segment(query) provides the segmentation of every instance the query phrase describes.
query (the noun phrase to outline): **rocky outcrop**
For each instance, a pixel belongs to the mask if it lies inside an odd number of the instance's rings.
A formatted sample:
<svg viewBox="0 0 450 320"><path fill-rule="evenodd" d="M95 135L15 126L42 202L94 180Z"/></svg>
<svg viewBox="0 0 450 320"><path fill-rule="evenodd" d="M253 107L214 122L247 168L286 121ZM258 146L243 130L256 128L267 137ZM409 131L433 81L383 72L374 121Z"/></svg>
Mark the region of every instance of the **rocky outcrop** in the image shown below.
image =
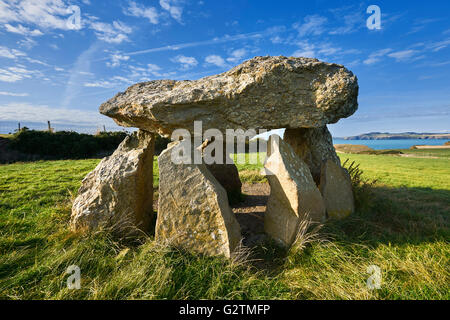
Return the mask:
<svg viewBox="0 0 450 320"><path fill-rule="evenodd" d="M158 211L156 227L156 241L173 245L191 251L211 255L223 255L229 258L241 239L240 227L229 206L226 191L214 177L204 164L175 164L171 156L172 150L180 144L180 142L170 143L168 148L158 158L160 181L159 188Z"/></svg>
<svg viewBox="0 0 450 320"><path fill-rule="evenodd" d="M78 195L73 204L70 225L73 231L90 231L101 228L110 228L122 235L135 232L139 229L147 231L153 212L152 206L153 202L153 169L154 135L150 132L140 131L126 138L112 155L103 159L92 172L83 179L82 184L78 191Z"/></svg>
<svg viewBox="0 0 450 320"><path fill-rule="evenodd" d="M326 126L316 128L286 129L283 140L291 145L296 154L307 164L316 183L319 184L322 164L329 159L340 166L340 161L333 146L332 137Z"/></svg>
<svg viewBox="0 0 450 320"><path fill-rule="evenodd" d="M348 171L330 160L328 160L322 165L322 169L320 181L320 188L325 204L327 214L329 218L340 219L345 217L353 213L355 209L354 203L354 199L351 181Z"/></svg>
<svg viewBox="0 0 450 320"><path fill-rule="evenodd" d="M323 222L325 219L325 208L321 194L312 178L309 168L294 152L291 146L276 136L272 135L269 139L268 146L268 157L264 166L267 177L271 188L271 192L268 201L264 219L264 226L266 233L286 246L290 246L295 239L300 222L305 219L310 219L316 222Z"/></svg>
<svg viewBox="0 0 450 320"><path fill-rule="evenodd" d="M266 56L253 58L224 73L192 81L157 80L136 84L101 105L100 112L112 118L121 126L136 127L167 136L175 129L184 128L193 132L193 121L202 120L204 128L217 128L223 132L227 129L238 129L314 128L320 127L351 115L356 111L358 90L357 78L349 71L341 65L321 62L316 59Z"/></svg>

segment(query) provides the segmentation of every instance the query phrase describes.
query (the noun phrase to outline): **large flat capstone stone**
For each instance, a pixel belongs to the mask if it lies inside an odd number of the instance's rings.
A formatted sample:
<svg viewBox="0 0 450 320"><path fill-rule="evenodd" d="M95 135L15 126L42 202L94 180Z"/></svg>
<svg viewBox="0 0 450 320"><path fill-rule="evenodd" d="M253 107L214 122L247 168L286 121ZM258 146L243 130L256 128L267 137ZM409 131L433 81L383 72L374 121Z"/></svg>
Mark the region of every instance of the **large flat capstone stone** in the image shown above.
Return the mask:
<svg viewBox="0 0 450 320"><path fill-rule="evenodd" d="M356 76L342 65L322 62L312 58L277 57L256 57L241 64L224 73L192 81L158 80L135 84L100 106L100 112L112 118L121 126L136 127L168 136L177 128L184 128L193 132L194 121L201 120L204 129L217 128L223 132L227 129L243 129L310 128L320 127L351 115L357 110L358 85Z"/></svg>

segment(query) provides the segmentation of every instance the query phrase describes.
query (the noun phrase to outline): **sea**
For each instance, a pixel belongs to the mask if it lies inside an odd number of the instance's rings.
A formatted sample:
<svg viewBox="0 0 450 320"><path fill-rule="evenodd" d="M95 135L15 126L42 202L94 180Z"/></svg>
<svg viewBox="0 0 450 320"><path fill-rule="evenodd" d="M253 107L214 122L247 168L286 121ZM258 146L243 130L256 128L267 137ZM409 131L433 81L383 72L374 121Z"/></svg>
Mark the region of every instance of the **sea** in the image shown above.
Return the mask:
<svg viewBox="0 0 450 320"><path fill-rule="evenodd" d="M430 145L434 146L437 145L441 145L450 140L444 139L400 139L392 140L388 139L384 140L351 140L337 139L333 138L333 144L346 144L365 145L371 148L376 150L393 149L408 149L415 145Z"/></svg>

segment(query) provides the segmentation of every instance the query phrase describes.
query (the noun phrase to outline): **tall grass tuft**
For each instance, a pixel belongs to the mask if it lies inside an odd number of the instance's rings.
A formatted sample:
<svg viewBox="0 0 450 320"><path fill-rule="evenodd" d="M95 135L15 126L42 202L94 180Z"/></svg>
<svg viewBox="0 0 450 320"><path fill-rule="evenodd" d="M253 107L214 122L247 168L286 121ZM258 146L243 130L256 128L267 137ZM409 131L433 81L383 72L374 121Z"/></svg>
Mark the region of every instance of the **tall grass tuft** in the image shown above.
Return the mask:
<svg viewBox="0 0 450 320"><path fill-rule="evenodd" d="M352 185L355 201L355 205L357 209L366 209L370 207L374 196L373 193L373 188L377 181L376 179L368 179L363 176L364 171L360 168L360 164L356 164L355 161L350 162L347 158L343 163L342 167L346 169L349 173Z"/></svg>

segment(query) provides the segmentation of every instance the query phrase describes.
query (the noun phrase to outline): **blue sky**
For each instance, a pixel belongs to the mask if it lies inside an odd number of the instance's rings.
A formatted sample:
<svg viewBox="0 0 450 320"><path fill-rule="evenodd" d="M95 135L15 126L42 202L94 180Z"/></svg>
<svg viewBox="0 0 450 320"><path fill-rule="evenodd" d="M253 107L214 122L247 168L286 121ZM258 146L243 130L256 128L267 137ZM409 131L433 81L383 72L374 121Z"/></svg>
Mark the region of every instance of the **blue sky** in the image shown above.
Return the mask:
<svg viewBox="0 0 450 320"><path fill-rule="evenodd" d="M295 1L232 1L154 0L150 1L50 0L1 0L0 6L0 122L35 122L77 126L114 128L114 122L98 113L98 106L118 92L137 82L158 79L195 79L222 72L254 56L275 55L316 57L321 60L343 64L357 75L360 87L359 110L351 117L329 126L334 136L342 136L374 131L391 131L450 132L450 1L327 1L323 0ZM371 14L366 12L369 5L378 5L381 10L381 30L369 30L365 23ZM81 13L77 21L77 9Z"/></svg>

